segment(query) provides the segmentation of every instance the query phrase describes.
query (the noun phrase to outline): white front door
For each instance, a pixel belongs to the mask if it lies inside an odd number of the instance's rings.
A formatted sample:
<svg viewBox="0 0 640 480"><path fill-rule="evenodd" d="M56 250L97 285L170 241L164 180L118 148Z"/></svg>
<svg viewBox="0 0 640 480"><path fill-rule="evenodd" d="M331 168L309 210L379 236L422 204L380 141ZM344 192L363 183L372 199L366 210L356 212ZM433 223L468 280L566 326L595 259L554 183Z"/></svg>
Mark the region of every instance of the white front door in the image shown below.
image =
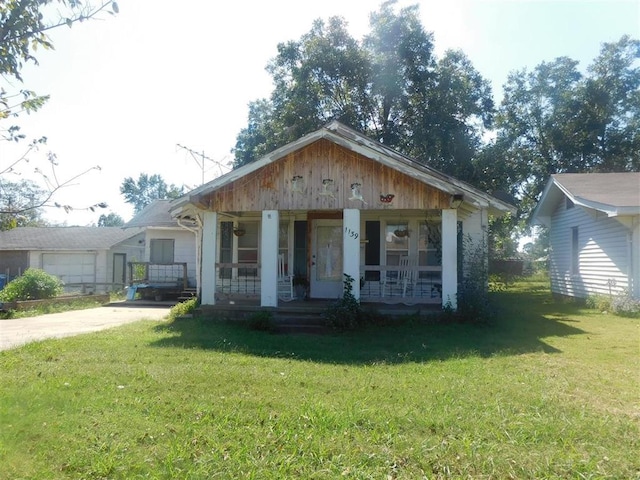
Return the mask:
<svg viewBox="0 0 640 480"><path fill-rule="evenodd" d="M342 296L343 290L343 220L315 220L313 225L311 270L310 277L310 298L338 298Z"/></svg>

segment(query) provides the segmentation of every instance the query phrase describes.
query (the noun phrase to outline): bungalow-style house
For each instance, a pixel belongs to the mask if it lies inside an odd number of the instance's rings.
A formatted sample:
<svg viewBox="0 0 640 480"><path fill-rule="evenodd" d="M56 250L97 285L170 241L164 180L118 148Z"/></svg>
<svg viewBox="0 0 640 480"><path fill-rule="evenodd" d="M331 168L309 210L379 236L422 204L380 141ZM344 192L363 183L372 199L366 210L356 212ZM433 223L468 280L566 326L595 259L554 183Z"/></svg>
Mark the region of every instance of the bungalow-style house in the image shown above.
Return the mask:
<svg viewBox="0 0 640 480"><path fill-rule="evenodd" d="M128 280L130 285L143 285L150 291L179 293L183 290L196 286L198 273L197 251L198 225L189 219L173 218L169 212L171 200L156 200L147 206L131 219L123 228L127 229L142 229L144 233L143 249L144 253L135 261L129 262L129 269Z"/></svg>
<svg viewBox="0 0 640 480"><path fill-rule="evenodd" d="M21 227L0 232L0 272L7 281L20 275L28 268L40 269L58 277L65 284L65 291L103 293L122 289L126 283L126 265L129 260L142 257L144 250L144 233L139 229L124 230L119 227Z"/></svg>
<svg viewBox="0 0 640 480"><path fill-rule="evenodd" d="M572 173L551 175L532 216L532 223L549 227L549 269L552 293L564 296L583 298L593 295L617 295L627 292L640 299L640 172L619 173Z"/></svg>
<svg viewBox="0 0 640 480"><path fill-rule="evenodd" d="M463 182L425 166L337 122L332 123L194 190L172 203L171 212L174 217L196 221L200 224L201 272L198 287L202 305L212 305L251 300L265 307L276 307L281 302L301 297L293 287L304 284L306 299L335 299L343 295L343 282L350 277L354 296L362 302L456 305L459 270L464 264L461 254L462 236L469 237L479 245L484 245L489 216L515 212L514 207Z"/></svg>

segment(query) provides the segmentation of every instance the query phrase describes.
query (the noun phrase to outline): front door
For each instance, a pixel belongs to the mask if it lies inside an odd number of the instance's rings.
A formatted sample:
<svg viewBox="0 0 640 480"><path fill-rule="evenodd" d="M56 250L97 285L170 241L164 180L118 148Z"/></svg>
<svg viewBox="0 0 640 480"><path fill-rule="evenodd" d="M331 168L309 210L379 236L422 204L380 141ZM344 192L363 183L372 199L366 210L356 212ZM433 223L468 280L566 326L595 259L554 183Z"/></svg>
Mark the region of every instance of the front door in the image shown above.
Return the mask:
<svg viewBox="0 0 640 480"><path fill-rule="evenodd" d="M114 253L113 258L113 279L114 287L119 288L123 288L126 283L126 272L125 268L126 264L126 254L118 253Z"/></svg>
<svg viewBox="0 0 640 480"><path fill-rule="evenodd" d="M310 283L310 298L338 298L342 296L343 288L343 220L318 219L313 222Z"/></svg>

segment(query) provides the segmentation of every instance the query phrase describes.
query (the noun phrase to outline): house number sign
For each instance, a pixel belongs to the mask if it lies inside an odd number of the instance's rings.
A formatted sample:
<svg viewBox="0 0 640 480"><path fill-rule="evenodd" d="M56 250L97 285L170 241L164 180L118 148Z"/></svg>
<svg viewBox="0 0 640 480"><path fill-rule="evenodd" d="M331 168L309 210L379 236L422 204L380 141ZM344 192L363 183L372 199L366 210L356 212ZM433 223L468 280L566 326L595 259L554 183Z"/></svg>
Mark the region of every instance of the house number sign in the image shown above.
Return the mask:
<svg viewBox="0 0 640 480"><path fill-rule="evenodd" d="M354 239L358 239L359 235L359 233L354 231L348 227L345 227L345 234L349 237Z"/></svg>

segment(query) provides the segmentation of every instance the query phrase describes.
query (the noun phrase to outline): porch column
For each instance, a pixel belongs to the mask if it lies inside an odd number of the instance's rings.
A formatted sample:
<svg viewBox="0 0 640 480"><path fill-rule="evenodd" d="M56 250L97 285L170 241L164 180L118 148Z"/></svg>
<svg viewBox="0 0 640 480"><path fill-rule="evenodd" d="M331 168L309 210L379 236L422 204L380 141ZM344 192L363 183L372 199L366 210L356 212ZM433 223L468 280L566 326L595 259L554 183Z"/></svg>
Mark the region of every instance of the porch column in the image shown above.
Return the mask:
<svg viewBox="0 0 640 480"><path fill-rule="evenodd" d="M632 230L630 238L630 272L629 287L633 297L640 300L640 217L635 217L632 221Z"/></svg>
<svg viewBox="0 0 640 480"><path fill-rule="evenodd" d="M458 274L457 269L457 210L453 209L442 209L442 298L443 308L448 302L454 310L457 309L457 278Z"/></svg>
<svg viewBox="0 0 640 480"><path fill-rule="evenodd" d="M264 210L262 214L261 243L260 251L261 277L261 306L276 307L278 303L278 254L279 212L276 210Z"/></svg>
<svg viewBox="0 0 640 480"><path fill-rule="evenodd" d="M200 270L201 274L200 291L202 305L215 305L216 278L216 259L218 231L218 217L217 212L212 212L206 211L203 216L201 255L201 266Z"/></svg>
<svg viewBox="0 0 640 480"><path fill-rule="evenodd" d="M343 209L343 272L354 279L352 293L358 301L360 297L360 210L356 209Z"/></svg>

